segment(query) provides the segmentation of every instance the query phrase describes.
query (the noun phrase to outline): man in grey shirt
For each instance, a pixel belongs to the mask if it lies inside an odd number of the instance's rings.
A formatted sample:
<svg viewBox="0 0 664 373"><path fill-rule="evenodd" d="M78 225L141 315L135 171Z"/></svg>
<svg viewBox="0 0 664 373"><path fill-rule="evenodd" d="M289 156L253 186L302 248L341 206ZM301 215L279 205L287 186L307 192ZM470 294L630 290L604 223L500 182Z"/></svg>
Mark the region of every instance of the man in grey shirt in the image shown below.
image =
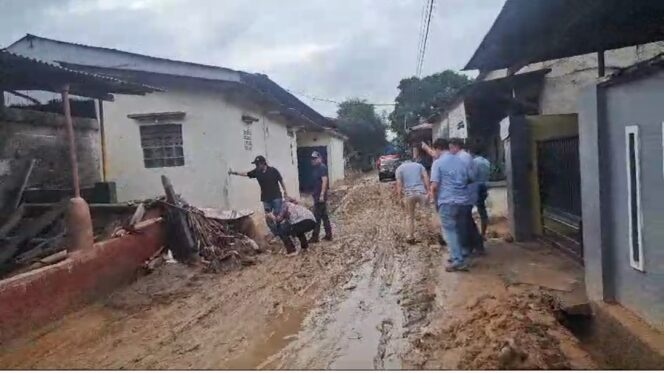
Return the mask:
<svg viewBox="0 0 664 373"><path fill-rule="evenodd" d="M414 233L415 210L417 205L426 206L428 201L429 187L429 179L427 171L423 165L414 161L406 161L397 168L395 172L397 183L397 193L399 198L403 198L403 202L408 216L408 233L407 242L411 244L415 242Z"/></svg>

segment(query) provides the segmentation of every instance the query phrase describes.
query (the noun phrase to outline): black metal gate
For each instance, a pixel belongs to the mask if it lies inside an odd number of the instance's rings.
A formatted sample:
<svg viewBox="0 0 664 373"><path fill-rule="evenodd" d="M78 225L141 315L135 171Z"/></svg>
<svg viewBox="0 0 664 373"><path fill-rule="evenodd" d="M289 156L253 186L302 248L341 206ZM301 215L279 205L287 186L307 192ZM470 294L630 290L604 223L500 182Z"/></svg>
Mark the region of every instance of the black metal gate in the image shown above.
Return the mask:
<svg viewBox="0 0 664 373"><path fill-rule="evenodd" d="M582 234L581 203L579 157L579 141L577 136L537 142L538 171L543 231L545 237L562 249L572 254L579 259L583 257Z"/></svg>

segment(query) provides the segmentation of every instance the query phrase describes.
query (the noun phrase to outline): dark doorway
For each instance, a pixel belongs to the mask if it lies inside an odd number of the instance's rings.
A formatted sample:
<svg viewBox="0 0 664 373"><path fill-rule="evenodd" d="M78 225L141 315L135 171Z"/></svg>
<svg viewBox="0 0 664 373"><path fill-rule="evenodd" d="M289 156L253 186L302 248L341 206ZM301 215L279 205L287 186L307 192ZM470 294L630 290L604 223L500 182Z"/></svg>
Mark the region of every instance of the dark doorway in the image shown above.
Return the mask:
<svg viewBox="0 0 664 373"><path fill-rule="evenodd" d="M313 180L312 175L312 171L311 156L312 152L317 151L323 157L324 163L327 167L327 146L315 146L311 147L297 147L298 167L298 173L300 184L300 191L306 193L311 192Z"/></svg>
<svg viewBox="0 0 664 373"><path fill-rule="evenodd" d="M544 236L558 246L579 259L583 259L582 234L581 203L579 157L579 137L569 137L537 142L537 151L539 188L541 203L542 223Z"/></svg>

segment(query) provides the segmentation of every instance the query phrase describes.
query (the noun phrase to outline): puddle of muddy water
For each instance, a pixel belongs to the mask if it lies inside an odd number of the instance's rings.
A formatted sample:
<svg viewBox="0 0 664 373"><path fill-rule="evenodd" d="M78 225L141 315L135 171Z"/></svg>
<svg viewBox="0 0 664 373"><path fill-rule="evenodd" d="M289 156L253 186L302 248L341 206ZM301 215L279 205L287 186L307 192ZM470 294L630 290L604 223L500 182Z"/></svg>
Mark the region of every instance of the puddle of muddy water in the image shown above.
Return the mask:
<svg viewBox="0 0 664 373"><path fill-rule="evenodd" d="M401 369L400 353L404 350L405 341L402 337L403 331L403 315L392 288L373 276L371 263L366 263L358 271L350 282L344 287L348 293L342 301L328 308L324 306L309 316L294 341L279 353L266 360L261 367L281 369Z"/></svg>

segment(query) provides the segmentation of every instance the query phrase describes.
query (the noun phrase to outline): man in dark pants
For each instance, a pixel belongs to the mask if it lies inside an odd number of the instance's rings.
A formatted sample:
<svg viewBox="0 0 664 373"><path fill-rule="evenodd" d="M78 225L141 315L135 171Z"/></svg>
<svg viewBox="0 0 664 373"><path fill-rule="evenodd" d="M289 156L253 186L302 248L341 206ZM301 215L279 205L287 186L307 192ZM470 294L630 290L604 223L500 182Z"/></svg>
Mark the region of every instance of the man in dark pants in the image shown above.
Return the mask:
<svg viewBox="0 0 664 373"><path fill-rule="evenodd" d="M279 233L274 222L267 218L267 214L272 213L277 214L281 211L283 202L281 191L279 185L283 191L283 195L287 197L287 191L281 175L277 169L268 165L265 157L258 155L252 163L257 167L249 172L236 172L229 169L229 175L234 175L243 176L256 179L258 181L261 191L261 200L263 204L266 215L266 222L272 234L276 237Z"/></svg>
<svg viewBox="0 0 664 373"><path fill-rule="evenodd" d="M277 223L280 236L286 247L287 255L294 255L296 251L291 237L296 237L299 239L302 251L308 250L308 243L306 233L313 230L316 225L315 218L311 211L299 204L293 199L287 198L282 208L281 213L274 217Z"/></svg>
<svg viewBox="0 0 664 373"><path fill-rule="evenodd" d="M484 242L478 230L472 215L472 210L477 200L477 195L474 182L477 177L475 165L472 157L464 148L464 143L462 139L450 139L450 152L461 159L466 166L469 177L468 184L466 188L468 195L467 203L464 203L461 208L461 213L459 217L460 234L459 239L464 249L464 255L476 254L481 255L485 254Z"/></svg>
<svg viewBox="0 0 664 373"><path fill-rule="evenodd" d="M325 231L324 240L331 241L332 239L332 231L327 210L327 194L329 186L328 170L324 164L321 156L318 152L314 151L311 156L311 159L313 167L313 189L312 194L314 205L314 213L316 220L316 224L310 242L314 243L319 242L320 226L322 221Z"/></svg>

